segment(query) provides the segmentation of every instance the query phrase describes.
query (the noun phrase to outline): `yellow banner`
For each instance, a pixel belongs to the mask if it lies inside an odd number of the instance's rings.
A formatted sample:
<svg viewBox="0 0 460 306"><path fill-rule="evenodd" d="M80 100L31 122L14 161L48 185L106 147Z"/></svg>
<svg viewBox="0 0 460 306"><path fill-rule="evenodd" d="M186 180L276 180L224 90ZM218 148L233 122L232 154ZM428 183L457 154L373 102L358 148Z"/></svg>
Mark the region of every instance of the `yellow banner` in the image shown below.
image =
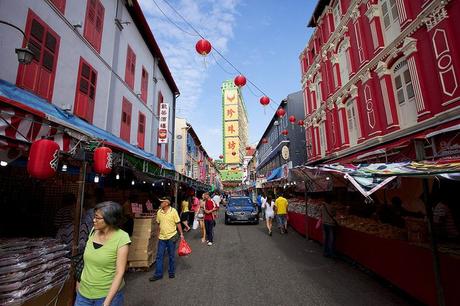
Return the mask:
<svg viewBox="0 0 460 306"><path fill-rule="evenodd" d="M239 122L237 121L225 121L224 126L224 137L229 136L238 136L239 134Z"/></svg>
<svg viewBox="0 0 460 306"><path fill-rule="evenodd" d="M240 162L239 155L239 148L240 142L238 137L226 137L225 140L225 159L226 163L238 163Z"/></svg>
<svg viewBox="0 0 460 306"><path fill-rule="evenodd" d="M238 93L237 89L226 89L224 93L224 104L226 105L233 104L237 104L238 102Z"/></svg>
<svg viewBox="0 0 460 306"><path fill-rule="evenodd" d="M230 120L238 120L238 105L225 105L224 108L224 119L225 121Z"/></svg>

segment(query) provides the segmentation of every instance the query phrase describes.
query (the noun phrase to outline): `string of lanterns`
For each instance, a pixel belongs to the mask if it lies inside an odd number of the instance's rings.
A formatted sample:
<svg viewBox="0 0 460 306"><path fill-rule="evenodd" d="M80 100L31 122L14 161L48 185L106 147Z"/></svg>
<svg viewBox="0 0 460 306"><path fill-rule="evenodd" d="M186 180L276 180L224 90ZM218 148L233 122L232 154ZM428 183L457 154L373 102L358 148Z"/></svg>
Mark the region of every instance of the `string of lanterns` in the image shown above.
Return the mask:
<svg viewBox="0 0 460 306"><path fill-rule="evenodd" d="M44 180L53 177L56 173L58 168L59 154L60 148L59 144L54 141L47 139L41 139L32 143L27 164L27 170L30 176L37 179ZM95 149L93 157L93 170L99 175L107 175L111 173L113 166L112 150L107 147L103 146Z"/></svg>

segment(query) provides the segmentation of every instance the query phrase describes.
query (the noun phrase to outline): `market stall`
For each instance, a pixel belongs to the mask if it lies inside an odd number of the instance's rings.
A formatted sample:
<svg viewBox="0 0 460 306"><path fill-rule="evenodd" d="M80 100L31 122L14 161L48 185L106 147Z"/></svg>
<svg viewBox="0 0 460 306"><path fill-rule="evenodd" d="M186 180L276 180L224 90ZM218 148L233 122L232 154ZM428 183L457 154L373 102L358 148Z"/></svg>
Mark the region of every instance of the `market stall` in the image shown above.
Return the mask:
<svg viewBox="0 0 460 306"><path fill-rule="evenodd" d="M336 245L337 251L350 258L397 286L424 303L437 306L440 295L447 305L455 305L460 299L460 283L456 274L460 267L460 244L458 239L444 240L430 234L425 200L434 205L443 195L454 194L460 186L458 182L441 178L449 173L455 173L459 171L460 164L454 162L448 163L438 163L428 162L412 163L408 162L395 164L379 164L358 166L344 165L331 165L314 169L302 169L305 173L319 170L332 177L346 177L350 184L339 187L334 186L332 190L333 198L332 204L336 211L337 228ZM312 239L322 241L321 229L315 226L320 216L320 209L324 200L320 194L310 194L307 204L307 236ZM458 221L459 213L454 211ZM440 243L433 246L433 240Z"/></svg>

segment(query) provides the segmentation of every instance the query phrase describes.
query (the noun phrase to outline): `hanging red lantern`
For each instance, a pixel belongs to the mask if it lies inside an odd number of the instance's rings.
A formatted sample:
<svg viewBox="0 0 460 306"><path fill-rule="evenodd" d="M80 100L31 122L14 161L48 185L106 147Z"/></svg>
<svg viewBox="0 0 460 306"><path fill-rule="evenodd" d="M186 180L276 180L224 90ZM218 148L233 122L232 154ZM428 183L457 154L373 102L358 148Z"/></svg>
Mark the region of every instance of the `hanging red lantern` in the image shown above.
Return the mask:
<svg viewBox="0 0 460 306"><path fill-rule="evenodd" d="M46 139L42 139L35 142L31 145L27 166L27 170L31 177L39 179L46 179L52 177L56 173L58 164L58 156L60 148L56 142Z"/></svg>
<svg viewBox="0 0 460 306"><path fill-rule="evenodd" d="M279 108L276 112L277 116L281 118L282 117L284 116L286 112L285 112L284 108Z"/></svg>
<svg viewBox="0 0 460 306"><path fill-rule="evenodd" d="M94 154L93 158L94 162L93 167L95 172L101 175L107 175L111 173L113 164L112 155L112 151L110 148L106 147L99 147L94 150Z"/></svg>
<svg viewBox="0 0 460 306"><path fill-rule="evenodd" d="M232 155L235 156L236 154L236 152L232 152Z"/></svg>
<svg viewBox="0 0 460 306"><path fill-rule="evenodd" d="M286 135L284 136L288 135L288 130L286 129L282 131L281 134Z"/></svg>
<svg viewBox="0 0 460 306"><path fill-rule="evenodd" d="M242 75L238 75L234 80L234 84L239 87L245 86L246 82L246 80L245 76Z"/></svg>
<svg viewBox="0 0 460 306"><path fill-rule="evenodd" d="M290 117L288 118L291 124L295 124L296 120L295 116L294 115L290 115L292 116L288 116Z"/></svg>
<svg viewBox="0 0 460 306"><path fill-rule="evenodd" d="M223 159L225 157L223 155L219 155L219 159Z"/></svg>
<svg viewBox="0 0 460 306"><path fill-rule="evenodd" d="M262 106L267 106L270 102L270 101L269 97L265 96L264 96L260 98L260 104L264 105Z"/></svg>
<svg viewBox="0 0 460 306"><path fill-rule="evenodd" d="M208 40L204 39L202 39L197 42L195 47L197 52L201 55L204 56L205 56L210 53L212 48L211 44Z"/></svg>
<svg viewBox="0 0 460 306"><path fill-rule="evenodd" d="M303 127L304 125L304 120L298 120L297 125L298 123L298 125Z"/></svg>

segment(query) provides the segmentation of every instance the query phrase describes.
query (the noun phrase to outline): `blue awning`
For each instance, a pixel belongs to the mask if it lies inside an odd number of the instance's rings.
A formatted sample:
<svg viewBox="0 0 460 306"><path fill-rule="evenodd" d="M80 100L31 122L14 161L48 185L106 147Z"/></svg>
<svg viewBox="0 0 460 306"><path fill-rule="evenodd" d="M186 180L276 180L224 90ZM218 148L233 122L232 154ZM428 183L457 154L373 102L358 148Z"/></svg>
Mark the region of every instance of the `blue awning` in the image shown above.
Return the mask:
<svg viewBox="0 0 460 306"><path fill-rule="evenodd" d="M102 129L91 124L70 113L64 111L54 105L43 99L6 81L0 79L0 96L4 97L16 103L19 107L30 108L37 110L44 113L48 120L67 127L90 137L103 140L108 143L118 147L138 157L155 163L168 170L175 170L174 165L159 158L154 155L143 150Z"/></svg>
<svg viewBox="0 0 460 306"><path fill-rule="evenodd" d="M281 178L282 174L282 167L278 167L278 168L273 169L270 174L267 178L267 182L275 180Z"/></svg>

